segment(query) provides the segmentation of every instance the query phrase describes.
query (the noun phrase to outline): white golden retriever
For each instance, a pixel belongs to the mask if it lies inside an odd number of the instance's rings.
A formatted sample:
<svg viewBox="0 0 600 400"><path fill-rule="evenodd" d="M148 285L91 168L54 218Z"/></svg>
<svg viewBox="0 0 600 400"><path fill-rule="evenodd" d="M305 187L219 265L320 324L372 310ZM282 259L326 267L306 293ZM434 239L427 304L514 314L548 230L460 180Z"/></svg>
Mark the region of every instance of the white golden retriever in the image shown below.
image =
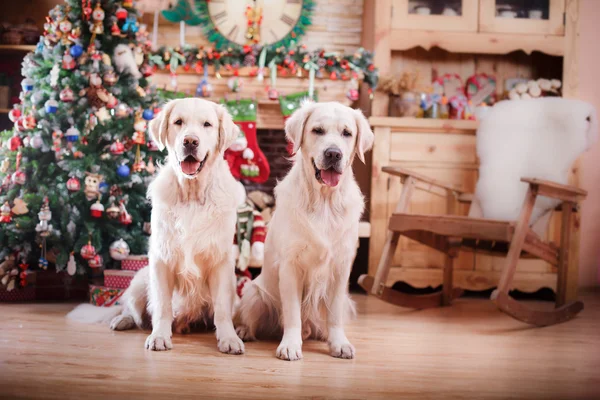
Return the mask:
<svg viewBox="0 0 600 400"><path fill-rule="evenodd" d="M353 175L351 165L356 154L364 163L364 153L371 148L374 137L367 121L361 112L337 103L306 103L286 123L286 135L294 143L294 165L288 174L277 186L275 190L277 208L270 223L266 241L264 265L260 274L244 291L235 319L238 335L245 340L253 340L258 335L280 334L283 327L283 337L275 355L283 360L297 360L302 358L302 343L305 338L328 339L331 356L343 358L353 358L356 351L345 335L344 320L355 310L348 293L348 281L356 251L359 221L364 208L363 197Z"/></svg>
<svg viewBox="0 0 600 400"><path fill-rule="evenodd" d="M124 297L125 305L121 314L115 317L111 323L111 329L122 330L142 325L146 308L151 317L152 332L145 342L145 348L153 350L167 350L172 348L172 324L176 331L185 331L192 322L205 320L213 314L219 351L237 355L244 352L243 342L237 337L232 321L233 304L235 297L234 259L231 249L231 239L234 235L237 203L232 193L238 189L223 155L225 150L237 135L237 128L224 107L202 99L190 98L170 101L150 124L151 135L160 146L166 146L169 154L167 162L149 188L148 193L153 205L151 220L152 233L149 248L149 266L137 273Z"/></svg>

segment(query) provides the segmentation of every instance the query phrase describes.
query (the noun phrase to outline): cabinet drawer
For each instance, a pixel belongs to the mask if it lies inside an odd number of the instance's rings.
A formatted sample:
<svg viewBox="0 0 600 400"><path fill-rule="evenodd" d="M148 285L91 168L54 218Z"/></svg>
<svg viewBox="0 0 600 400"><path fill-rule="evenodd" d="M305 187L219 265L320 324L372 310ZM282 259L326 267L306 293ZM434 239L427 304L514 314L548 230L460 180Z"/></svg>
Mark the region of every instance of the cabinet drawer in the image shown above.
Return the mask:
<svg viewBox="0 0 600 400"><path fill-rule="evenodd" d="M477 162L476 151L476 137L473 135L468 135L441 133L437 134L433 133L392 133L391 138L390 159L393 161L413 161L439 163L474 164Z"/></svg>

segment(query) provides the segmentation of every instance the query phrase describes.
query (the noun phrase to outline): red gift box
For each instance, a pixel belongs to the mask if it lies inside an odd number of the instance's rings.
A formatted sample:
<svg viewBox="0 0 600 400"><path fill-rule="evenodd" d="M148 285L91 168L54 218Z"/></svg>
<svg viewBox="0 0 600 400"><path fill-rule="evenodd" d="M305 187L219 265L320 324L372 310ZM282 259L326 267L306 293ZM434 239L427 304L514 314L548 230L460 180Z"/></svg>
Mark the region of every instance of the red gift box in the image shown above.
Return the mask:
<svg viewBox="0 0 600 400"><path fill-rule="evenodd" d="M103 286L89 285L90 297L90 303L96 306L105 307L116 305L121 305L121 298L125 290L123 289L112 288L108 288Z"/></svg>
<svg viewBox="0 0 600 400"><path fill-rule="evenodd" d="M128 257L122 261L121 266L122 270L137 271L143 268L148 265L149 261L147 256L143 255L133 255Z"/></svg>
<svg viewBox="0 0 600 400"><path fill-rule="evenodd" d="M118 270L104 270L104 286L111 288L117 288L124 289L128 288L132 280L136 273L136 271Z"/></svg>

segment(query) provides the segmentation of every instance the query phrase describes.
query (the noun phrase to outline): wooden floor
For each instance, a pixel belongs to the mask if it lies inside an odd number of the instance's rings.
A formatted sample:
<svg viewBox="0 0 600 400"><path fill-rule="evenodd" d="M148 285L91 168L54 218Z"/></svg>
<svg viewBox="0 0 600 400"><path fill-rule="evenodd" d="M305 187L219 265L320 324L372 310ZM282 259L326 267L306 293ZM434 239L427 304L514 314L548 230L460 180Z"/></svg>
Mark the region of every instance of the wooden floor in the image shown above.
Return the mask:
<svg viewBox="0 0 600 400"><path fill-rule="evenodd" d="M461 299L451 308L418 311L396 308L369 297L355 294L360 315L348 328L348 336L357 349L356 360L342 360L328 357L326 343L309 342L304 345L304 361L286 362L274 358L277 342L260 342L247 344L245 356L222 355L217 350L213 333L199 333L174 337L174 350L167 352L151 352L143 349L146 333L141 331L111 332L104 326L83 325L68 321L64 317L73 304L28 304L0 306L0 398L45 398L66 399L153 398L310 399L438 398L451 399L600 399L600 292L582 295L587 307L576 320L555 327L530 328L500 313L487 300Z"/></svg>

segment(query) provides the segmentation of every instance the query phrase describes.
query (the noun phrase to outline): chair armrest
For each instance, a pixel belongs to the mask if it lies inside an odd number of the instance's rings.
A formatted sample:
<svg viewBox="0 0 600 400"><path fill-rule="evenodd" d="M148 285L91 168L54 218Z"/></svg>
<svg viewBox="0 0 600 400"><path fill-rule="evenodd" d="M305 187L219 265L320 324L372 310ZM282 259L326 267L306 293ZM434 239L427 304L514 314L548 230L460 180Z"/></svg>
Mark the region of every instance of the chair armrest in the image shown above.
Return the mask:
<svg viewBox="0 0 600 400"><path fill-rule="evenodd" d="M587 191L573 186L560 184L555 182L532 178L521 178L521 181L529 184L532 189L535 190L538 195L545 196L573 203L577 203L583 200L587 195Z"/></svg>
<svg viewBox="0 0 600 400"><path fill-rule="evenodd" d="M382 171L393 175L401 177L403 179L410 177L416 180L433 186L460 194L465 193L465 191L458 187L453 185L447 184L438 180L429 177L401 167L395 167L387 166L382 168Z"/></svg>

